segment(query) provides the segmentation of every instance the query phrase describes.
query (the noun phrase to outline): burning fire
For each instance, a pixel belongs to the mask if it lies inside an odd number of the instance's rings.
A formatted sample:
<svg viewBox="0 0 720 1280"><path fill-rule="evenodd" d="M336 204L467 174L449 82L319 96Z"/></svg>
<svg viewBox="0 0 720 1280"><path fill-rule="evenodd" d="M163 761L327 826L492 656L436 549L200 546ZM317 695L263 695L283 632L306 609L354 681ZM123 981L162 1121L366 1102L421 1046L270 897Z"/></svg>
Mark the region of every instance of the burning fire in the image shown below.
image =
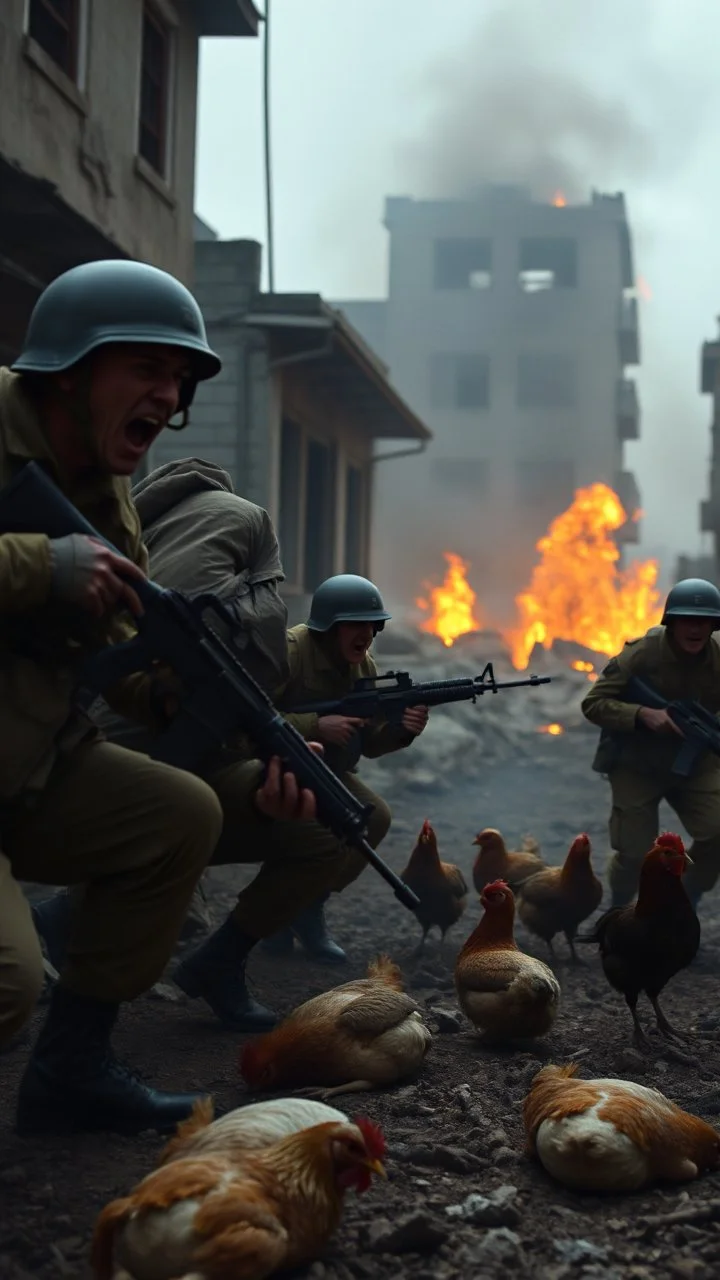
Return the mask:
<svg viewBox="0 0 720 1280"><path fill-rule="evenodd" d="M558 191L554 195L552 199L553 206L558 207L566 207L567 201L565 196L562 192Z"/></svg>
<svg viewBox="0 0 720 1280"><path fill-rule="evenodd" d="M539 726L537 731L554 736L561 735L564 731L563 727L557 723L550 723L550 724Z"/></svg>
<svg viewBox="0 0 720 1280"><path fill-rule="evenodd" d="M428 583L423 584L430 598L416 598L416 605L425 611L431 612L431 616L420 624L420 629L440 637L445 645L450 647L458 636L480 629L482 624L473 612L476 600L476 594L468 583L466 576L469 564L453 552L443 552L448 568L443 583L439 587Z"/></svg>

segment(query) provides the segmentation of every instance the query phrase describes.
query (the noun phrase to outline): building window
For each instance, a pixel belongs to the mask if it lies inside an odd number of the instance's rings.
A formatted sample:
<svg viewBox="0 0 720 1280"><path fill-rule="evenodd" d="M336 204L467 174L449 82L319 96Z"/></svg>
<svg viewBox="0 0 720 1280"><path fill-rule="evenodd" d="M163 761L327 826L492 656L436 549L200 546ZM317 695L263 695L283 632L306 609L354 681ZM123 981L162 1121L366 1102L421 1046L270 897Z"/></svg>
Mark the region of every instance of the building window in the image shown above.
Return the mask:
<svg viewBox="0 0 720 1280"><path fill-rule="evenodd" d="M170 124L172 47L172 30L152 6L146 4L143 13L138 153L160 176L167 177Z"/></svg>
<svg viewBox="0 0 720 1280"><path fill-rule="evenodd" d="M575 487L575 463L569 459L551 460L544 458L525 458L515 464L515 479L516 497L518 504L546 509L551 516L558 515L568 507L573 499Z"/></svg>
<svg viewBox="0 0 720 1280"><path fill-rule="evenodd" d="M464 495L470 493L475 497L486 495L489 490L489 467L487 459L474 458L440 458L433 461L431 467L432 478L442 487Z"/></svg>
<svg viewBox="0 0 720 1280"><path fill-rule="evenodd" d="M577 399L577 363L575 357L567 354L525 353L518 356L517 406L521 408L557 409L574 407Z"/></svg>
<svg viewBox="0 0 720 1280"><path fill-rule="evenodd" d="M79 0L29 0L27 31L29 35L75 84L78 80L81 12Z"/></svg>
<svg viewBox="0 0 720 1280"><path fill-rule="evenodd" d="M490 401L489 374L489 359L487 355L472 353L434 353L430 360L429 373L430 379L429 396L432 407L439 408L468 409L488 408Z"/></svg>
<svg viewBox="0 0 720 1280"><path fill-rule="evenodd" d="M345 572L363 575L365 568L363 551L364 549L364 476L361 468L351 464L347 466L345 493L345 535L344 558Z"/></svg>
<svg viewBox="0 0 720 1280"><path fill-rule="evenodd" d="M298 584L300 575L300 522L302 479L302 429L293 421L284 418L282 423L281 440L279 510L279 534L281 557L287 582L291 584Z"/></svg>
<svg viewBox="0 0 720 1280"><path fill-rule="evenodd" d="M492 242L488 239L453 238L434 240L434 290L451 290L488 289L492 282Z"/></svg>
<svg viewBox="0 0 720 1280"><path fill-rule="evenodd" d="M533 237L520 240L519 252L519 281L522 289L526 292L536 292L550 289L573 288L577 286L577 245L575 239L565 238L545 238Z"/></svg>
<svg viewBox="0 0 720 1280"><path fill-rule="evenodd" d="M328 446L309 439L307 451L305 505L305 524L303 586L307 592L312 592L334 571L336 455L334 446Z"/></svg>

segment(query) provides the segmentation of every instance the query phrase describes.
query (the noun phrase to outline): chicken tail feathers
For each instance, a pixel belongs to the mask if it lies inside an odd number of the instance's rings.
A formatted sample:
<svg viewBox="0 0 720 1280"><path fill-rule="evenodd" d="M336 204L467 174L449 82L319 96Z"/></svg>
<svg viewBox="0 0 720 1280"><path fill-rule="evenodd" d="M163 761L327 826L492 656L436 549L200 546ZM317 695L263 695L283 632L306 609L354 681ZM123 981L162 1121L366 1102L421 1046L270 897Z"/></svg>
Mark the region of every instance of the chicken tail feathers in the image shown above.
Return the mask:
<svg viewBox="0 0 720 1280"><path fill-rule="evenodd" d="M90 1262L95 1280L112 1280L116 1272L114 1260L114 1243L116 1229L128 1215L133 1203L131 1196L114 1200L103 1209L96 1221L91 1245Z"/></svg>
<svg viewBox="0 0 720 1280"><path fill-rule="evenodd" d="M165 1164L179 1152L193 1136L210 1125L214 1118L214 1105L212 1097L208 1096L200 1099L194 1103L191 1115L185 1120L178 1124L175 1135L165 1146L160 1153L159 1165Z"/></svg>
<svg viewBox="0 0 720 1280"><path fill-rule="evenodd" d="M367 972L368 978L376 980L399 992L404 992L404 985L400 968L387 954L382 953L369 963Z"/></svg>

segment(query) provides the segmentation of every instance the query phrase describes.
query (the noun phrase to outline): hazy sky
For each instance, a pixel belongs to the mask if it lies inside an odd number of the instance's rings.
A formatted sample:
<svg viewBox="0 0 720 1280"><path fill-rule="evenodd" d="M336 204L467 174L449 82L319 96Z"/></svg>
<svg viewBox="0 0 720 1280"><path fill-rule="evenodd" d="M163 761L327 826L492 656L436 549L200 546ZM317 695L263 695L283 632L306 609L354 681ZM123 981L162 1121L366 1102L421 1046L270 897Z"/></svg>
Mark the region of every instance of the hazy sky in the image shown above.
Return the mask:
<svg viewBox="0 0 720 1280"><path fill-rule="evenodd" d="M626 446L626 464L639 478L645 513L642 551L697 551L710 546L699 532L698 503L707 496L711 400L698 392L700 344L717 333L716 313L720 312L720 7L715 0L443 0L271 0L272 122L276 290L319 291L328 297L382 297L386 291L386 234L380 222L386 194L449 194L487 178L527 180L542 197L560 183L574 198L587 200L591 189L625 192L634 237L636 270L649 284L653 297L641 305L642 364L638 372L643 414L641 442ZM266 240L262 148L262 36L256 40L207 40L202 46L196 207L222 236Z"/></svg>

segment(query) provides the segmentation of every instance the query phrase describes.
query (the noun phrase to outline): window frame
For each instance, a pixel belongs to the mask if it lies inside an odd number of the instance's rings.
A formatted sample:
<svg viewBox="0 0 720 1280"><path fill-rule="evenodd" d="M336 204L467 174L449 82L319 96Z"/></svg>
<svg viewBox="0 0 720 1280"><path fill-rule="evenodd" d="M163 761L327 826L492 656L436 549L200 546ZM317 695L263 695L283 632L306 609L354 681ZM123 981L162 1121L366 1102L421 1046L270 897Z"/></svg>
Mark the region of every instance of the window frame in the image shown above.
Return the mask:
<svg viewBox="0 0 720 1280"><path fill-rule="evenodd" d="M167 5L155 0L143 0L141 11L141 20L137 104L136 139L135 143L137 159L151 172L154 177L168 187L172 185L174 174L174 156L177 47L177 18ZM160 96L162 116L162 133L157 133L153 126L148 127L143 116L143 83L146 69L145 46L145 36L146 22L150 22L165 40L163 74ZM141 149L144 129L158 141L158 150L160 154L160 167Z"/></svg>
<svg viewBox="0 0 720 1280"><path fill-rule="evenodd" d="M72 0L72 22L68 27L55 9L54 0L25 0L23 30L27 44L26 55L52 78L57 75L56 87L64 90L65 85L70 92L70 85L74 94L84 95L86 90L88 42L89 0ZM70 33L71 66L60 64L32 30L33 10L42 9Z"/></svg>

